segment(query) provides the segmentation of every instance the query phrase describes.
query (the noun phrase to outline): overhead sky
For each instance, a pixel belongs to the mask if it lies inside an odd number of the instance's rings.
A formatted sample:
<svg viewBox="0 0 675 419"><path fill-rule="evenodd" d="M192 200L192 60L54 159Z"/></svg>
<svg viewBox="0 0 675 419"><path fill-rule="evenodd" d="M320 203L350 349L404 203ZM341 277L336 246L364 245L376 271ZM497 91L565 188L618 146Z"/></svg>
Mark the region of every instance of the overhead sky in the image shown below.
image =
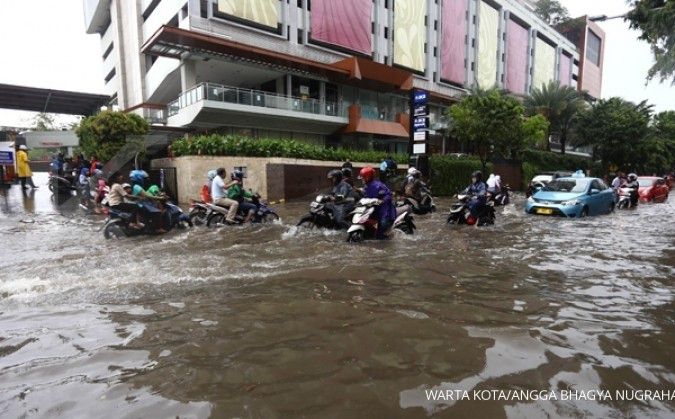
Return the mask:
<svg viewBox="0 0 675 419"><path fill-rule="evenodd" d="M0 1L0 14L3 18L0 27L0 54L2 61L0 68L0 83L70 90L93 93L102 93L104 87L100 44L98 35L85 34L82 0L33 0L28 1ZM636 39L638 33L628 29L627 23L619 19L599 23L607 34L607 40L602 93L603 97L620 96L632 101L648 100L659 111L675 108L675 88L668 83L662 84L654 81L645 86L645 77L652 62L652 56L648 45ZM625 0L561 0L572 16L605 14L611 16L623 14L628 10ZM30 126L34 113L0 110L0 126ZM74 118L62 117L58 121L65 124Z"/></svg>

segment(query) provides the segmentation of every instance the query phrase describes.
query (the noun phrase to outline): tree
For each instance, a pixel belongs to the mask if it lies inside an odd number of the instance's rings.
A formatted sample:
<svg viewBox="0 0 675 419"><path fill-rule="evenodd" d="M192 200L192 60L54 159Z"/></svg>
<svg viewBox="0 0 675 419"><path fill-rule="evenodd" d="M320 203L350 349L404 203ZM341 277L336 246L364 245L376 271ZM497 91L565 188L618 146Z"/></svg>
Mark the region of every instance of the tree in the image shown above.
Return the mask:
<svg viewBox="0 0 675 419"><path fill-rule="evenodd" d="M55 125L55 116L51 114L45 113L38 113L33 119L33 124L32 129L35 131L47 131L60 129Z"/></svg>
<svg viewBox="0 0 675 419"><path fill-rule="evenodd" d="M638 148L635 154L638 158L636 165L641 173L650 174L655 173L661 175L672 170L675 163L675 111L666 111L655 115L652 120L650 135Z"/></svg>
<svg viewBox="0 0 675 419"><path fill-rule="evenodd" d="M569 86L562 86L556 81L552 81L540 88L535 88L530 95L525 100L525 105L528 115L540 114L546 118L550 123L546 138L550 138L552 134L558 136L561 146L561 153L565 154L568 137L576 117L580 110L584 109L586 104L582 97L577 90ZM545 149L550 150L550 145L547 141Z"/></svg>
<svg viewBox="0 0 675 419"><path fill-rule="evenodd" d="M82 150L87 156L96 155L99 161L107 161L113 158L125 145L129 141L129 137L134 136L143 135L147 133L149 129L148 123L140 116L132 113L128 113L112 111L103 111L97 115L85 118L81 121L76 133L80 140L80 146Z"/></svg>
<svg viewBox="0 0 675 419"><path fill-rule="evenodd" d="M459 103L449 108L448 115L452 121L450 131L460 141L473 145L481 161L483 170L486 171L487 163L495 153L505 156L513 156L522 151L528 141L538 141L540 136L547 130L547 122L538 116L533 119L524 117L524 108L518 100L496 89L487 90L475 89Z"/></svg>
<svg viewBox="0 0 675 419"><path fill-rule="evenodd" d="M644 101L638 104L633 103L617 97L599 100L587 110L579 114L577 124L578 135L577 144L582 145L593 146L594 156L600 158L605 168L615 165L621 169L636 170L639 163L639 154L638 149L643 146L650 133L651 106Z"/></svg>
<svg viewBox="0 0 675 419"><path fill-rule="evenodd" d="M648 81L656 77L662 82L672 77L671 84L675 84L675 1L669 0L628 0L633 8L626 16L626 20L630 22L630 27L642 32L638 39L646 41L650 44L654 56L655 62L649 71L647 77Z"/></svg>
<svg viewBox="0 0 675 419"><path fill-rule="evenodd" d="M558 0L536 0L535 13L549 25L555 25L563 22L569 20L569 11L563 6L562 6Z"/></svg>

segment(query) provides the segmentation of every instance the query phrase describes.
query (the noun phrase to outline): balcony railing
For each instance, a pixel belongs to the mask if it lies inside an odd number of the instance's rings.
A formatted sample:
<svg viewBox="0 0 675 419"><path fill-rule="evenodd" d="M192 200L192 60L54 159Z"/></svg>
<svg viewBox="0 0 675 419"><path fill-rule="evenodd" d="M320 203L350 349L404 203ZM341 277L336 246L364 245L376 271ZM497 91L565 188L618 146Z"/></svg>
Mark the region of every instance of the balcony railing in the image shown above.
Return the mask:
<svg viewBox="0 0 675 419"><path fill-rule="evenodd" d="M168 116L176 115L183 108L204 100L242 105L253 106L328 116L346 117L346 112L344 107L337 103L312 99L306 99L281 95L262 91L232 87L211 83L202 83L182 93L179 98L168 104Z"/></svg>

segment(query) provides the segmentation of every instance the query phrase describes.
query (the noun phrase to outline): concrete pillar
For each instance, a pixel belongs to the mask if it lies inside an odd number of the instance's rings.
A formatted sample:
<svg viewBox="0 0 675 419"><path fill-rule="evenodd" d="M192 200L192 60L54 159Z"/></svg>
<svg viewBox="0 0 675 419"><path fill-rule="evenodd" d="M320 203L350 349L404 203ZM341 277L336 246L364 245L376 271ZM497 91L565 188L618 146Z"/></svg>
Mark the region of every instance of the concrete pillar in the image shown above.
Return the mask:
<svg viewBox="0 0 675 419"><path fill-rule="evenodd" d="M181 89L183 92L193 87L197 84L196 79L196 62L192 60L186 59L181 59L180 73L181 75Z"/></svg>
<svg viewBox="0 0 675 419"><path fill-rule="evenodd" d="M319 98L320 114L325 114L326 108L325 104L326 98L326 85L325 81L320 81L319 90Z"/></svg>
<svg viewBox="0 0 675 419"><path fill-rule="evenodd" d="M537 30L529 28L528 52L527 73L527 79L526 94L528 94L532 88L533 76L535 57L536 51L534 51L535 45L535 41L537 37Z"/></svg>
<svg viewBox="0 0 675 419"><path fill-rule="evenodd" d="M289 74L287 74L286 77L286 86L287 90L286 91L286 95L287 97L291 97L292 95L292 76Z"/></svg>

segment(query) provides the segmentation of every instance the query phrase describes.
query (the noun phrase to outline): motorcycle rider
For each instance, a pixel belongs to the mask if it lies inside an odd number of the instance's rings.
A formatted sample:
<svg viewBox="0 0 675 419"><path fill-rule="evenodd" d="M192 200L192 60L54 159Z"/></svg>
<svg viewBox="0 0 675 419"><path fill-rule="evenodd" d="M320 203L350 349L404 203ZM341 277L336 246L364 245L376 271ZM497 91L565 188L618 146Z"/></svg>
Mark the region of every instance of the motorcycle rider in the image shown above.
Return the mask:
<svg viewBox="0 0 675 419"><path fill-rule="evenodd" d="M242 171L238 170L234 170L231 175L232 182L227 191L228 198L237 202L238 203L238 207L241 212L246 214L244 221L244 223L250 223L257 210L256 205L244 200L247 198L251 198L253 196L251 192L245 190L243 186L243 180L244 176Z"/></svg>
<svg viewBox="0 0 675 419"><path fill-rule="evenodd" d="M326 208L332 213L335 220L338 225L343 226L346 224L345 219L345 214L349 213L354 204L354 196L352 187L343 176L343 171L341 170L336 169L328 171L327 178L331 181L332 187L330 195L331 202L326 204Z"/></svg>
<svg viewBox="0 0 675 419"><path fill-rule="evenodd" d="M354 186L354 184L352 176L352 169L348 167L343 167L341 170L342 176L344 181L352 187Z"/></svg>
<svg viewBox="0 0 675 419"><path fill-rule="evenodd" d="M371 167L366 167L360 170L359 177L364 181L363 196L366 198L375 198L382 201L375 214L378 221L378 225L376 234L376 238L381 240L386 238L386 233L396 219L396 209L392 199L392 194L388 187L382 182L375 179L375 170Z"/></svg>
<svg viewBox="0 0 675 419"><path fill-rule="evenodd" d="M162 196L156 197L146 191L143 187L145 179L149 177L147 173L143 170L132 170L129 177L132 185L132 195L140 199L138 204L146 219L150 220L155 228L155 232L161 234L166 233L166 229L162 225L162 219L165 218L165 212L159 208L159 203L166 199ZM166 224L168 220L164 220Z"/></svg>
<svg viewBox="0 0 675 419"><path fill-rule="evenodd" d="M631 188L630 196L631 202L631 206L634 207L638 204L639 196L639 184L637 175L635 173L631 173L628 175L627 182L621 188Z"/></svg>
<svg viewBox="0 0 675 419"><path fill-rule="evenodd" d="M134 222L129 222L129 227L139 229L145 226L138 221L139 208L137 204L129 201L136 201L138 198L132 195L131 190L124 187L128 184L123 184L124 176L119 172L117 172L111 177L110 182L112 185L109 192L106 197L108 206L116 211L130 213Z"/></svg>
<svg viewBox="0 0 675 419"><path fill-rule="evenodd" d="M471 196L468 206L471 216L477 218L485 206L487 201L487 187L483 180L483 176L481 171L474 171L471 176L471 183L462 193L462 194Z"/></svg>
<svg viewBox="0 0 675 419"><path fill-rule="evenodd" d="M226 170L221 167L216 170L216 174L211 183L211 197L215 205L225 208L228 208L228 211L225 222L228 224L235 224L235 217L239 208L239 201L230 198L228 193L229 189L235 182L231 181L226 184L224 178L226 174Z"/></svg>
<svg viewBox="0 0 675 419"><path fill-rule="evenodd" d="M404 196L410 200L416 209L420 209L424 197L423 196L422 192L425 186L424 182L421 179L421 172L415 168L412 167L408 169L408 175L404 184L403 191Z"/></svg>

